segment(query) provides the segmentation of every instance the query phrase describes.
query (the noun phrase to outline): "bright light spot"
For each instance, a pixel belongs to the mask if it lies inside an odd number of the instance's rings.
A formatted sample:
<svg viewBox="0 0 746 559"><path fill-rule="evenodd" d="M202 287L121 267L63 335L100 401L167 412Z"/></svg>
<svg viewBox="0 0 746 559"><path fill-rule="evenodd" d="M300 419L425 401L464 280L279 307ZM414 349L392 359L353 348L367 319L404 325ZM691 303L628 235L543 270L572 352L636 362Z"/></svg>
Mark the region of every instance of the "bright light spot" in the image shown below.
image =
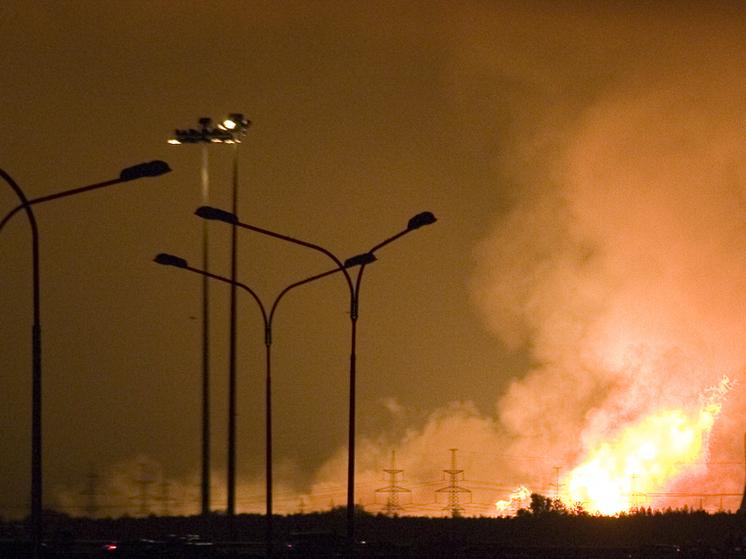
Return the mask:
<svg viewBox="0 0 746 559"><path fill-rule="evenodd" d="M495 506L498 513L502 513L510 511L514 512L521 508L524 508L530 498L531 491L524 486L520 486L513 492L509 496L508 500L501 500L496 503Z"/></svg>
<svg viewBox="0 0 746 559"><path fill-rule="evenodd" d="M611 515L628 510L639 503L639 498L673 478L708 450L703 444L721 408L720 401L730 387L729 379L724 378L719 385L706 391L707 400L697 414L691 417L679 409L661 411L645 418L636 424L629 425L612 441L603 444L591 452L587 460L568 474L565 481L572 502L583 502L585 510Z"/></svg>
<svg viewBox="0 0 746 559"><path fill-rule="evenodd" d="M640 457L646 460L653 460L656 454L656 450L655 446L652 441L647 441L649 442L643 444L640 449L639 453Z"/></svg>

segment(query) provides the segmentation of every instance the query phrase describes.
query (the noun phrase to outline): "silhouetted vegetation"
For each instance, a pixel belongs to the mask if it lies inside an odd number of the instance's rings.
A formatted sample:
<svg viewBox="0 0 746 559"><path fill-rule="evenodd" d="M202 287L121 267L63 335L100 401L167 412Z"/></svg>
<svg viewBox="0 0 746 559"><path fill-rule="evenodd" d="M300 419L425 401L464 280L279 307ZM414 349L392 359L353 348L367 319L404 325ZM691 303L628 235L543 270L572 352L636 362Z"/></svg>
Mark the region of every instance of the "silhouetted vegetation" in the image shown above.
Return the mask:
<svg viewBox="0 0 746 559"><path fill-rule="evenodd" d="M540 495L532 495L530 507L522 510L514 517L468 517L454 518L390 517L357 511L355 540L368 542L360 545L360 556L425 558L432 559L458 557L658 557L677 549L688 550L686 557L745 557L742 550L746 528L746 516L728 513L709 514L703 511L689 509L658 511L642 508L632 513L609 517L589 514L580 507L571 507ZM209 516L89 519L48 512L45 518L48 541L60 544L73 541L135 541L145 539L161 541L193 535L212 542L255 542L241 549L252 549L251 555L258 556L264 554L265 516L256 514L239 515L232 518L217 513ZM342 541L346 532L346 509L341 507L327 512L274 517L274 532L277 544L288 541L297 533L318 533L335 534ZM24 538L24 523L0 522L0 532L5 540Z"/></svg>

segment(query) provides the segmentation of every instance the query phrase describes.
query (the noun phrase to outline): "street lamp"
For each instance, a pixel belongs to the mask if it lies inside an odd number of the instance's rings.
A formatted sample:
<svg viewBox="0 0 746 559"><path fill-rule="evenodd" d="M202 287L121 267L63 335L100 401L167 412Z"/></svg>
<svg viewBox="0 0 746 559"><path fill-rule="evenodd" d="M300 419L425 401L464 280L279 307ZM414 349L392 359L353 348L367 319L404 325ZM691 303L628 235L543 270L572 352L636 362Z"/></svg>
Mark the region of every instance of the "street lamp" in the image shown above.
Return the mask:
<svg viewBox="0 0 746 559"><path fill-rule="evenodd" d="M156 256L155 262L164 265L169 265L188 270L202 275L207 278L212 278L241 288L248 292L257 303L264 322L264 341L266 349L266 395L265 400L266 422L266 517L267 521L266 534L267 557L271 557L273 544L272 465L271 380L271 360L272 326L274 314L280 301L288 291L294 288L355 266L362 266L377 260L372 253L364 253L347 259L341 266L331 270L291 284L281 291L274 301L269 312L257 294L246 285L212 273L189 266L186 260L172 255L161 253Z"/></svg>
<svg viewBox="0 0 746 559"><path fill-rule="evenodd" d="M365 263L361 264L354 284L350 275L339 260L334 254L320 246L240 222L236 215L216 208L203 206L196 210L196 215L205 219L221 221L266 235L274 237L318 251L329 257L342 269L350 292L351 302L350 318L351 322L350 388L349 403L348 475L347 500L347 528L346 549L348 557L352 557L354 538L354 496L355 428L356 396L355 392L356 382L356 329L359 307L359 292ZM437 218L430 212L423 212L411 218L405 229L375 246L367 254L373 254L379 249L410 232L423 226L434 223Z"/></svg>
<svg viewBox="0 0 746 559"><path fill-rule="evenodd" d="M162 175L172 170L165 162L157 160L126 168L121 171L119 178L87 186L29 200L18 185L8 173L0 168L0 176L10 185L22 203L8 213L0 222L0 231L13 215L22 210L26 212L32 231L33 300L32 353L32 447L31 470L31 527L34 558L40 556L43 531L42 504L42 392L40 298L39 238L37 224L31 205L60 198L144 177Z"/></svg>
<svg viewBox="0 0 746 559"><path fill-rule="evenodd" d="M12 216L22 210L30 210L28 206L77 194L97 189L104 187L145 177L153 177L161 175L171 171L167 163L159 160L148 162L129 167L121 171L119 178L99 183L62 192L27 200L16 183L6 172L0 169L0 174L5 181L8 182L22 201L22 203L16 207L4 217L0 224L0 232Z"/></svg>
<svg viewBox="0 0 746 559"><path fill-rule="evenodd" d="M203 144L201 176L203 205L209 203L208 145L212 143L233 144L233 211L237 214L238 147L240 136L245 135L250 123L241 113L233 113L217 126L213 126L212 119L205 117L199 119L199 127L195 129L176 129L174 137L168 141L172 145L189 144ZM209 297L208 278L204 276L202 288L202 321L203 325L202 384L202 453L201 512L204 516L210 513L210 371L209 344ZM231 363L235 363L235 289L231 288ZM208 225L204 222L202 233L202 266L205 271L209 270ZM234 234L232 246L232 279L235 280L236 245ZM229 515L232 508L229 502Z"/></svg>

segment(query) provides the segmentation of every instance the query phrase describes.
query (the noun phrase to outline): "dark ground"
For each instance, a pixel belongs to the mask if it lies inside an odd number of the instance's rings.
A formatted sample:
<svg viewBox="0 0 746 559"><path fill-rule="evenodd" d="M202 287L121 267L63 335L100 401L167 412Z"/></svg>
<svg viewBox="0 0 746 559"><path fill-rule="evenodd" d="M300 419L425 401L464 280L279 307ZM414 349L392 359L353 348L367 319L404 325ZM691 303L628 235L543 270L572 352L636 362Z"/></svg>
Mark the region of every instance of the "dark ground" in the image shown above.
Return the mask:
<svg viewBox="0 0 746 559"><path fill-rule="evenodd" d="M669 511L665 513L643 513L610 517L551 513L527 514L510 518L433 518L411 517L392 518L361 513L355 515L356 557L419 559L582 558L663 558L746 557L743 546L746 536L746 516L726 513L710 514L700 511ZM207 517L164 517L101 519L74 518L49 513L45 519L47 557L259 557L265 554L266 521L263 515L239 515L233 518L217 514ZM276 557L284 559L295 557L334 557L343 555L346 530L346 510L342 508L326 513L274 517L273 527ZM25 524L21 523L2 523L0 557L24 557ZM108 544L117 544L116 548L106 549Z"/></svg>

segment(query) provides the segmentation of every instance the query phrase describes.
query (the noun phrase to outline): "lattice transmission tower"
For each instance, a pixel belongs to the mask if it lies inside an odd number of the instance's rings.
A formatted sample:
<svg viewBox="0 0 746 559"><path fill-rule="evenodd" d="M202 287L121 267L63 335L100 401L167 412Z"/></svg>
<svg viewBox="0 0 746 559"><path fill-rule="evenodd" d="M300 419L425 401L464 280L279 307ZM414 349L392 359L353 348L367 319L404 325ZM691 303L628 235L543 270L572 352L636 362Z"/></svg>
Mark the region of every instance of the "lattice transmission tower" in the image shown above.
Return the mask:
<svg viewBox="0 0 746 559"><path fill-rule="evenodd" d="M630 491L627 495L629 498L629 511L636 511L643 507L647 500L647 494L637 490L637 476L633 474L631 477L631 482Z"/></svg>
<svg viewBox="0 0 746 559"><path fill-rule="evenodd" d="M404 507L399 504L399 493L411 493L411 490L397 486L397 476L404 471L395 468L395 451L391 452L391 468L382 470L390 475L389 486L375 490L376 493L383 492L388 493L387 501L382 510L385 515L392 517L397 516L400 511L404 511Z"/></svg>
<svg viewBox="0 0 746 559"><path fill-rule="evenodd" d="M161 502L161 514L166 517L171 516L171 505L175 501L170 496L169 490L170 488L169 483L165 478L161 480L160 484L161 493L157 500Z"/></svg>
<svg viewBox="0 0 746 559"><path fill-rule="evenodd" d="M462 516L464 509L460 507L459 500L459 493L466 493L471 494L471 490L463 488L458 485L459 477L465 471L457 469L456 462L456 455L457 449L450 449L452 454L451 461L451 469L443 471L450 476L450 486L435 491L448 493L448 505L442 510L450 512L451 517L456 518ZM462 475L461 480L464 480Z"/></svg>
<svg viewBox="0 0 746 559"><path fill-rule="evenodd" d="M149 486L156 482L150 470L147 463L140 463L141 477L133 482L140 487L139 497L140 506L139 509L139 516L143 517L147 517L150 513L149 501L150 497L149 492Z"/></svg>
<svg viewBox="0 0 746 559"><path fill-rule="evenodd" d="M556 483L551 485L554 489L554 501L561 502L561 494L563 489L566 485L560 483L560 475L561 467L554 467L556 479Z"/></svg>
<svg viewBox="0 0 746 559"><path fill-rule="evenodd" d="M94 466L92 464L90 470L86 477L86 486L83 494L86 498L85 513L88 518L93 518L97 517L99 510L97 499L99 494L98 489L98 484L100 477L96 474Z"/></svg>

